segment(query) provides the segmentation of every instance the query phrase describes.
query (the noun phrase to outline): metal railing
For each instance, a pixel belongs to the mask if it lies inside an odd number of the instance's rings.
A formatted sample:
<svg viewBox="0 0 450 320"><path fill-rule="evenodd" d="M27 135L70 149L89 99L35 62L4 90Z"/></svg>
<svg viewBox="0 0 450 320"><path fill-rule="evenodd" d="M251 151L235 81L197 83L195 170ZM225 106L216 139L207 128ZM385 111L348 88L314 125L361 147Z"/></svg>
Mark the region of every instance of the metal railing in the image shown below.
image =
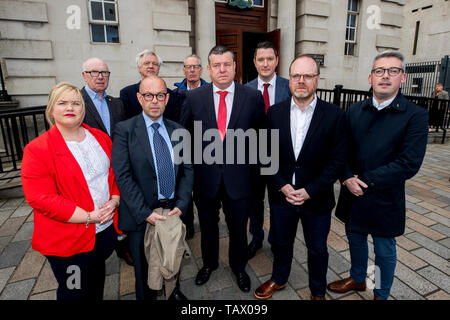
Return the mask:
<svg viewBox="0 0 450 320"><path fill-rule="evenodd" d="M11 179L20 176L20 163L22 159L24 146L32 140L47 130L48 130L49 126L45 119L45 110L46 106L39 106L37 107L25 108L21 109L7 110L0 111L0 173L11 172L17 172L17 175L9 175L6 177L0 177L0 180Z"/></svg>

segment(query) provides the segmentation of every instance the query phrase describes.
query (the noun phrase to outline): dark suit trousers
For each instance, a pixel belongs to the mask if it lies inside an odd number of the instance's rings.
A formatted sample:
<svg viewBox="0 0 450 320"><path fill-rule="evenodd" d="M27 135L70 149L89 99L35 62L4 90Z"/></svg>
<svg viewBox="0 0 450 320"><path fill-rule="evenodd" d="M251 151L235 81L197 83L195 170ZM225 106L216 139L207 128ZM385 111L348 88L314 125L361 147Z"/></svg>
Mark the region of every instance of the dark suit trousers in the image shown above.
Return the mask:
<svg viewBox="0 0 450 320"><path fill-rule="evenodd" d="M331 215L318 215L311 213L300 213L298 209L286 202L287 204L271 203L270 210L271 214L270 219L271 224L269 238L274 256L272 280L278 284L281 285L287 282L289 277L292 263L294 243L297 231L298 222L301 218L305 243L306 243L309 275L309 285L312 295L317 297L321 297L325 296L327 282L326 277L328 265L327 239L330 228L331 220Z"/></svg>
<svg viewBox="0 0 450 320"><path fill-rule="evenodd" d="M244 272L247 262L247 225L249 214L249 210L252 204L252 198L247 198L236 200L231 199L227 193L222 182L217 195L215 198L208 198L194 193L194 200L197 207L201 233L201 243L203 266L207 266L214 269L218 266L219 248L219 229L218 225L219 219L219 210L222 204L223 211L229 232L229 263L233 273Z"/></svg>
<svg viewBox="0 0 450 320"><path fill-rule="evenodd" d="M58 283L57 296L57 300L103 300L103 296L105 279L105 261L113 253L117 234L112 224L111 226L101 232L96 234L96 239L94 249L89 252L80 253L69 257L46 256L49 262ZM79 274L80 279L77 279ZM74 267L80 269L73 269Z"/></svg>
<svg viewBox="0 0 450 320"><path fill-rule="evenodd" d="M134 262L135 282L135 290L136 300L156 300L156 291L149 288L147 283L148 281L148 265L144 249L144 244L145 228L141 231L129 231L127 234L129 249Z"/></svg>
<svg viewBox="0 0 450 320"><path fill-rule="evenodd" d="M249 230L253 237L252 241L253 240L258 241L264 241L264 231L263 229L265 208L264 203L267 181L265 176L260 176L257 188L258 189L255 195L254 205L252 206L250 216L250 223Z"/></svg>

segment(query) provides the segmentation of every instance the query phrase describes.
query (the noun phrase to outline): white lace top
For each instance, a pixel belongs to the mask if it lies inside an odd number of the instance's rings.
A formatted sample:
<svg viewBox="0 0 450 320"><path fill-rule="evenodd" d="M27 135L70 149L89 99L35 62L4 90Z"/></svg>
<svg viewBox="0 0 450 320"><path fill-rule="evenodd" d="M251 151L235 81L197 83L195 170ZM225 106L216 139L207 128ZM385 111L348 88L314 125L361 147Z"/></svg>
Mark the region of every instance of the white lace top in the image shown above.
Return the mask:
<svg viewBox="0 0 450 320"><path fill-rule="evenodd" d="M71 152L80 166L87 183L91 195L95 206L95 210L108 201L110 196L109 191L108 179L109 173L110 162L108 157L96 139L88 130L85 129L86 136L84 140L80 142L72 141L66 141L66 143ZM104 230L113 223L112 219L103 225L96 223L96 234Z"/></svg>

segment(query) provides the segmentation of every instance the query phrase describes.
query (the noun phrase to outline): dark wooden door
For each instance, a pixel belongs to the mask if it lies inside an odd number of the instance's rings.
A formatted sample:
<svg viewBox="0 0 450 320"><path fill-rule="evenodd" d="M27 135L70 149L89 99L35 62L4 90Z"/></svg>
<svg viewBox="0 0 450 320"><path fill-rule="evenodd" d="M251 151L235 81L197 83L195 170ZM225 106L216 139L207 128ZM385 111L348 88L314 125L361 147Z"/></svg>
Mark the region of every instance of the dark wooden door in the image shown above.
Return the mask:
<svg viewBox="0 0 450 320"><path fill-rule="evenodd" d="M225 45L230 48L233 52L235 57L236 65L236 71L235 80L242 84L242 65L243 61L242 42L242 31L237 29L232 29L228 30L216 30L216 43L218 44Z"/></svg>

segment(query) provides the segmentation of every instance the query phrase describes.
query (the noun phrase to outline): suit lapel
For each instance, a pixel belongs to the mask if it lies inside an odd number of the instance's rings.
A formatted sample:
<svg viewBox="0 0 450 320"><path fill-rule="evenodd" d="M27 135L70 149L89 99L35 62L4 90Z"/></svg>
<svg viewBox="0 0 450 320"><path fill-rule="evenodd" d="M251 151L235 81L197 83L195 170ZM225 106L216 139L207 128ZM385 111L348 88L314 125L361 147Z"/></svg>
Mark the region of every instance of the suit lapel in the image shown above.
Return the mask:
<svg viewBox="0 0 450 320"><path fill-rule="evenodd" d="M280 132L283 134L283 137L280 137L280 141L288 141L288 145L286 147L288 151L289 155L289 158L293 159L295 162L295 155L294 151L292 138L291 134L290 107L290 99L286 104L284 108L282 108L282 124Z"/></svg>
<svg viewBox="0 0 450 320"><path fill-rule="evenodd" d="M135 129L134 130L137 138L142 147L141 151L142 150L144 154L154 171L156 172L153 160L153 157L149 140L148 132L146 127L144 118L143 118L142 114L141 114L137 116Z"/></svg>
<svg viewBox="0 0 450 320"><path fill-rule="evenodd" d="M204 108L206 116L206 127L216 129L218 129L215 111L214 97L213 86L212 84L207 84L208 87L206 91L207 92L206 96L204 100Z"/></svg>
<svg viewBox="0 0 450 320"><path fill-rule="evenodd" d="M231 114L227 129L234 129L235 126L240 113L243 108L243 106L245 102L245 96L243 92L243 88L240 84L236 83L235 84L235 91L233 101L232 111Z"/></svg>
<svg viewBox="0 0 450 320"><path fill-rule="evenodd" d="M97 123L101 129L102 131L107 132L99 113L98 112L95 106L90 97L86 91L84 87L81 91L85 102L86 115L89 114Z"/></svg>
<svg viewBox="0 0 450 320"><path fill-rule="evenodd" d="M304 152L304 151L315 135L315 133L318 129L320 126L321 121L324 114L323 110L322 101L318 98L317 97L317 102L311 121L309 128L307 133L301 150L297 159L297 160L301 157Z"/></svg>

